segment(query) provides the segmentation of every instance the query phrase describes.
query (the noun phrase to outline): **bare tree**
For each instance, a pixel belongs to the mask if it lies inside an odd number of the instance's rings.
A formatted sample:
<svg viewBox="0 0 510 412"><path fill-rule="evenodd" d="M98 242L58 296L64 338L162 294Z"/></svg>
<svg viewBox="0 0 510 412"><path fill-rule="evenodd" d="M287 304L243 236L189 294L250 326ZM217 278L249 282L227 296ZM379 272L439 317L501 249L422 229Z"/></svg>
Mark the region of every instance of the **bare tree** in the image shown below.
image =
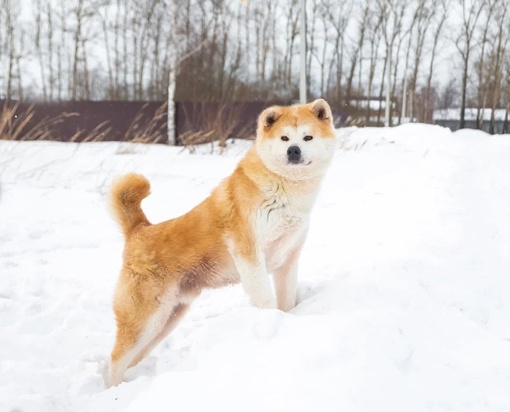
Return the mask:
<svg viewBox="0 0 510 412"><path fill-rule="evenodd" d="M3 0L1 6L3 17L3 22L5 29L3 41L3 48L6 52L7 64L6 83L5 94L7 99L13 98L14 92L14 87L16 80L18 83L18 90L22 89L21 88L19 73L16 73L16 64L19 63L19 52L16 46L18 32L16 30L20 13L19 5L14 4L13 0Z"/></svg>
<svg viewBox="0 0 510 412"><path fill-rule="evenodd" d="M494 91L492 101L492 106L489 130L489 133L494 133L495 123L495 117L496 109L498 108L500 99L500 93L503 77L503 67L505 54L507 50L507 46L510 36L508 13L509 6L507 2L502 2L497 5L496 15L497 29L495 37L495 44L493 70L493 77Z"/></svg>
<svg viewBox="0 0 510 412"><path fill-rule="evenodd" d="M371 12L369 0L365 0L360 6L361 17L358 21L357 32L351 54L351 63L347 78L346 91L346 100L347 104L350 104L352 89L352 85L357 63L361 66L362 58L362 52L365 40L365 35L368 21Z"/></svg>
<svg viewBox="0 0 510 412"><path fill-rule="evenodd" d="M505 109L505 114L502 133L506 134L510 132L510 53L506 52L506 67L505 94L504 99L506 100Z"/></svg>
<svg viewBox="0 0 510 412"><path fill-rule="evenodd" d="M312 26L318 34L310 36L311 41L317 45L317 47L310 47L308 51L308 68L307 73L310 82L314 77L318 82L317 90L320 96L324 96L332 78L332 71L335 70L336 74L336 88L340 95L341 91L340 85L342 81L344 40L344 34L348 21L345 15L349 3L340 1L328 0L321 0L315 3L313 11L314 21ZM316 62L318 76L310 76L313 72L311 67L312 61ZM339 96L334 94L333 98L337 101ZM318 25L315 21L319 21Z"/></svg>
<svg viewBox="0 0 510 412"><path fill-rule="evenodd" d="M33 14L35 22L35 47L37 52L41 77L41 83L43 95L44 100L47 100L47 88L46 77L45 60L43 54L42 37L45 37L43 33L45 29L43 26L42 19L44 15L43 12L43 6L41 0L33 0Z"/></svg>
<svg viewBox="0 0 510 412"><path fill-rule="evenodd" d="M402 86L401 84L402 92L402 107L399 118L399 123L401 123L403 117L407 116L407 104L408 88L407 84L408 80L408 74L409 62L411 53L413 36L413 31L417 18L417 12L416 10L412 17L411 23L406 33L408 37L405 55L405 61L402 79Z"/></svg>
<svg viewBox="0 0 510 412"><path fill-rule="evenodd" d="M327 64L330 39L330 27L329 23L327 19L329 10L329 4L324 2L328 0L323 0L319 5L319 9L318 13L320 17L319 19L322 24L322 43L320 47L316 50L312 50L311 53L315 58L320 69L320 79L319 92L321 96L325 95L325 86L327 81L326 76L326 70L329 64Z"/></svg>
<svg viewBox="0 0 510 412"><path fill-rule="evenodd" d="M485 108L488 91L486 87L484 87L484 70L486 50L488 39L488 34L495 7L500 0L488 0L485 9L485 23L482 27L481 49L478 66L477 105L476 127L480 129L483 125L484 109Z"/></svg>
<svg viewBox="0 0 510 412"><path fill-rule="evenodd" d="M371 112L371 107L372 89L375 72L379 56L379 47L381 39L380 32L382 22L382 18L381 16L371 12L367 23L368 31L368 41L370 45L369 62L368 86L367 89L367 102L366 123L369 124Z"/></svg>
<svg viewBox="0 0 510 412"><path fill-rule="evenodd" d="M100 18L105 49L106 61L108 77L108 84L107 99L113 99L114 95L113 91L115 87L114 84L114 64L112 60L112 54L110 40L110 32L111 28L109 16L109 10L106 8L104 8L98 12L99 19Z"/></svg>
<svg viewBox="0 0 510 412"><path fill-rule="evenodd" d="M83 44L82 39L82 25L83 27L85 13L84 12L84 0L77 0L77 4L73 10L74 17L76 18L76 27L74 33L74 48L73 69L72 73L71 94L71 99L74 100L77 98L78 92L78 70L80 58L79 54L80 48Z"/></svg>
<svg viewBox="0 0 510 412"><path fill-rule="evenodd" d="M149 61L149 55L154 56L151 52L152 40L152 28L160 15L162 14L162 4L160 0L152 0L142 3L136 2L132 4L133 9L131 21L131 35L133 55L133 68L132 77L133 89L132 94L136 100L141 100L144 98L145 80L145 75Z"/></svg>
<svg viewBox="0 0 510 412"><path fill-rule="evenodd" d="M48 90L49 92L48 97L50 101L54 99L54 91L56 84L56 80L54 64L54 42L55 44L54 35L54 15L53 8L51 2L47 0L45 4L45 9L47 28L46 40L47 44L48 52L48 76L49 84Z"/></svg>
<svg viewBox="0 0 510 412"><path fill-rule="evenodd" d="M386 61L384 65L380 93L381 105L382 103L382 93L385 80L387 81L386 90L386 126L391 126L391 92L392 88L391 81L391 74L393 69L392 64L395 41L397 37L402 31L404 18L407 8L407 2L404 0L377 0L377 7L382 19L382 33L385 45L386 55Z"/></svg>
<svg viewBox="0 0 510 412"><path fill-rule="evenodd" d="M437 49L442 31L443 31L444 24L447 18L448 10L448 2L445 0L441 0L436 3L436 7L439 9L436 13L436 24L433 38L431 56L428 73L426 87L426 92L424 106L424 118L426 122L432 120L429 113L430 109L430 103L432 83L436 57L437 53Z"/></svg>
<svg viewBox="0 0 510 412"><path fill-rule="evenodd" d="M292 83L292 68L295 46L296 38L298 37L299 29L299 21L298 0L291 0L288 10L286 29L286 47L284 53L284 77L283 86L286 88L290 87ZM249 36L249 31L246 30L247 36ZM246 43L249 44L249 39Z"/></svg>
<svg viewBox="0 0 510 412"><path fill-rule="evenodd" d="M416 117L415 103L415 99L418 77L425 42L429 27L436 12L438 0L419 0L418 7L418 17L416 25L416 39L414 53L414 63L412 75L410 81L411 105L410 104L411 112L411 117ZM418 119L422 121L424 119Z"/></svg>
<svg viewBox="0 0 510 412"><path fill-rule="evenodd" d="M462 23L460 31L455 40L455 45L461 56L463 65L462 73L460 119L459 128L465 128L465 117L466 101L468 82L469 69L471 54L473 51L474 36L478 20L483 8L483 4L481 0L456 0L461 9L462 19Z"/></svg>
<svg viewBox="0 0 510 412"><path fill-rule="evenodd" d="M307 4L311 3L313 7L307 9L306 20L306 77L307 89L306 93L309 97L310 93L311 76L312 70L311 71L313 52L316 47L315 41L317 32L316 28L318 17L318 11L319 5L318 0L309 0Z"/></svg>
<svg viewBox="0 0 510 412"><path fill-rule="evenodd" d="M92 25L89 25L90 21L97 17L96 12L101 5L102 0L76 0L76 2L70 10L70 17L74 23L74 27L71 30L73 41L72 70L71 85L71 99L74 100L81 98L90 99L91 95L90 91L89 68L87 49L87 44L95 34L91 30Z"/></svg>
<svg viewBox="0 0 510 412"><path fill-rule="evenodd" d="M34 53L37 57L40 73L42 96L44 100L53 100L54 96L54 90L56 86L56 80L54 62L54 45L55 41L54 10L51 0L32 0L33 10L32 8L33 26L34 34L33 32Z"/></svg>
<svg viewBox="0 0 510 412"><path fill-rule="evenodd" d="M59 18L59 44L57 47L57 77L58 81L57 83L58 93L57 91L58 100L62 100L65 92L67 99L71 88L69 80L67 83L67 90L64 91L64 84L65 76L69 74L64 71L64 66L67 62L67 57L66 53L67 49L66 34L68 32L67 25L67 10L65 1L60 3Z"/></svg>

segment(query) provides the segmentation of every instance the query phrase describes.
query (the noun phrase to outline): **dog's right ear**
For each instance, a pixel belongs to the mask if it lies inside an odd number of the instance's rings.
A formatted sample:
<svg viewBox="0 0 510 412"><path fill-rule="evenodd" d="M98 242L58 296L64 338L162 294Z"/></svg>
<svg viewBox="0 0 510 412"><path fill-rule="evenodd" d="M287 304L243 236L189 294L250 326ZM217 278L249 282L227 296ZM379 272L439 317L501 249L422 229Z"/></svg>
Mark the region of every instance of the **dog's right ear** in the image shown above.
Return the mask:
<svg viewBox="0 0 510 412"><path fill-rule="evenodd" d="M278 106L274 106L264 110L259 117L258 123L260 128L260 126L266 129L268 129L272 126L274 125L281 115L281 110Z"/></svg>

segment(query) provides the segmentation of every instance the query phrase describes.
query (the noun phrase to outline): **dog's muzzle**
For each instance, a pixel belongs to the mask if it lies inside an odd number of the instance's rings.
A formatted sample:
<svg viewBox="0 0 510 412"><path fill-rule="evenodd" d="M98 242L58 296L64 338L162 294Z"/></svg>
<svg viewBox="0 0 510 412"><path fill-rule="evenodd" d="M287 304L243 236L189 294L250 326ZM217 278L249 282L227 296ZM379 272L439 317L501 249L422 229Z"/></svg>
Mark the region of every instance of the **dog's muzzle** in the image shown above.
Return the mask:
<svg viewBox="0 0 510 412"><path fill-rule="evenodd" d="M300 146L295 145L288 147L287 154L288 162L294 164L300 163L301 159L301 151L299 147Z"/></svg>

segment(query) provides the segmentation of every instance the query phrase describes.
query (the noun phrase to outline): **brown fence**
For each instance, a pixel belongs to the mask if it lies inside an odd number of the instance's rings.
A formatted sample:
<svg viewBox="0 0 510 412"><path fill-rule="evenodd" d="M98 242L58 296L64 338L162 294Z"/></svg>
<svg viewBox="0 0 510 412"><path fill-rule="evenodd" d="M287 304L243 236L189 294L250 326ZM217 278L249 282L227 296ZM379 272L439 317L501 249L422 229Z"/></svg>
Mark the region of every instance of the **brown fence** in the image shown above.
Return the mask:
<svg viewBox="0 0 510 412"><path fill-rule="evenodd" d="M167 110L166 103L156 102L83 101L53 103L39 103L8 101L0 101L0 139L33 140L39 139L63 141L140 141L156 143L167 143ZM195 144L215 140L232 138L249 138L254 135L257 116L268 104L260 102L250 102L233 104L177 102L175 113L177 144Z"/></svg>
<svg viewBox="0 0 510 412"><path fill-rule="evenodd" d="M160 102L81 101L50 103L36 103L21 101L0 101L0 138L10 138L20 140L34 140L39 139L65 141L141 141L146 139L155 142L166 142L166 108Z"/></svg>
<svg viewBox="0 0 510 412"><path fill-rule="evenodd" d="M129 141L159 143L167 143L167 110L166 103L156 102L101 101L81 101L50 103L35 103L20 101L0 101L0 139L76 141ZM257 117L262 110L275 102L202 103L186 102L177 102L175 113L176 135L177 144L195 144L231 138L252 138L255 133Z"/></svg>

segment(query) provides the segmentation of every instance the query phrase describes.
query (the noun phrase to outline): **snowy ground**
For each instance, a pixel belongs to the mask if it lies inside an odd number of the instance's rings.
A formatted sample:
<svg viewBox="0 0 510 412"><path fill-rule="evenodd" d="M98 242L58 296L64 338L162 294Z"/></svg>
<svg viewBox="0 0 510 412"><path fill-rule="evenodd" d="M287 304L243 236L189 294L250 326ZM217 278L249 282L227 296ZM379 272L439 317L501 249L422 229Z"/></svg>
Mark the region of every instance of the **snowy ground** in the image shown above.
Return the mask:
<svg viewBox="0 0 510 412"><path fill-rule="evenodd" d="M111 298L120 265L123 240L106 207L105 194L112 177L131 170L145 174L152 181L152 194L144 203L145 212L154 223L183 213L208 194L217 182L232 170L247 145L237 142L223 155L193 154L171 147L112 143L69 144L46 142L0 142L0 411L216 411L478 411L510 411L510 136L491 136L475 131L452 132L436 126L406 125L391 129L340 129L338 150L312 218L310 235L302 254L299 285L300 304L290 313L252 308L239 286L204 292L177 330L142 363L127 373L126 383L105 391L102 372L115 335Z"/></svg>

